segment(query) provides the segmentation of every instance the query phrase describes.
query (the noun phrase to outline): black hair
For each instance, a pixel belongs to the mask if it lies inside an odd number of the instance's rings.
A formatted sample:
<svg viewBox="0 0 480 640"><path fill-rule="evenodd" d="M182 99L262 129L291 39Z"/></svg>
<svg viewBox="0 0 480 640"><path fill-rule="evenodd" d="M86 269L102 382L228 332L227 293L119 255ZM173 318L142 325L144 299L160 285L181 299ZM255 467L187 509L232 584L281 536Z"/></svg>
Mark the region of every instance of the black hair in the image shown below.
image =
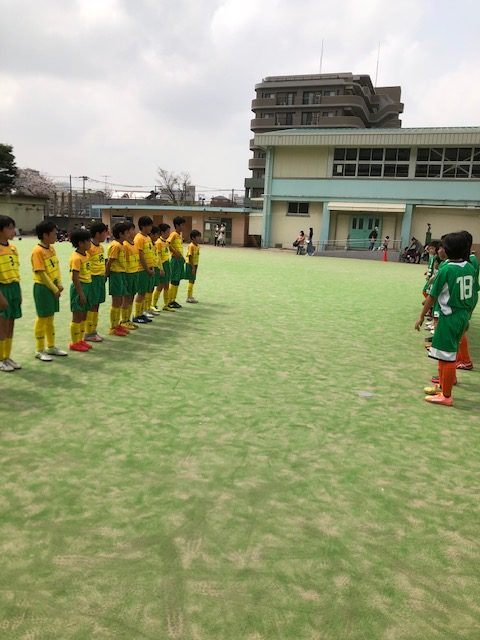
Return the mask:
<svg viewBox="0 0 480 640"><path fill-rule="evenodd" d="M160 233L164 233L162 232L166 231L172 227L168 224L166 223L162 223L159 225L159 229Z"/></svg>
<svg viewBox="0 0 480 640"><path fill-rule="evenodd" d="M436 252L438 252L438 249L441 245L442 244L440 240L433 240L428 243L429 248L430 246L433 247L434 247Z"/></svg>
<svg viewBox="0 0 480 640"><path fill-rule="evenodd" d="M464 232L455 232L453 233L449 233L442 237L442 241L443 247L447 256L450 260L459 260L461 259L468 260L469 248L468 240Z"/></svg>
<svg viewBox="0 0 480 640"><path fill-rule="evenodd" d="M463 230L459 233L461 233L464 235L467 240L468 245L469 247L468 251L471 252L471 248L473 243L473 237L471 233L465 230Z"/></svg>
<svg viewBox="0 0 480 640"><path fill-rule="evenodd" d="M70 236L70 241L74 248L78 248L80 242L87 241L91 239L91 235L89 230L84 229L73 230Z"/></svg>
<svg viewBox="0 0 480 640"><path fill-rule="evenodd" d="M160 231L159 226L155 225L153 225L150 233L152 234L150 235L159 235L160 233Z"/></svg>
<svg viewBox="0 0 480 640"><path fill-rule="evenodd" d="M50 233L55 230L57 230L57 226L56 223L50 220L44 220L35 226L35 231L39 240L43 240L43 236Z"/></svg>
<svg viewBox="0 0 480 640"><path fill-rule="evenodd" d="M15 221L9 216L0 215L0 231L1 231L5 228L13 225L15 228Z"/></svg>
<svg viewBox="0 0 480 640"><path fill-rule="evenodd" d="M97 233L100 234L108 230L108 226L102 222L96 222L92 224L91 224L89 228L90 232L92 239Z"/></svg>
<svg viewBox="0 0 480 640"><path fill-rule="evenodd" d="M125 227L126 232L127 231L133 228L135 228L135 224L131 221L126 220L124 223Z"/></svg>
<svg viewBox="0 0 480 640"><path fill-rule="evenodd" d="M300 235L305 235L304 231L302 229L300 232Z"/></svg>
<svg viewBox="0 0 480 640"><path fill-rule="evenodd" d="M193 229L190 233L190 239L192 240L198 237L201 237L201 233L199 230Z"/></svg>
<svg viewBox="0 0 480 640"><path fill-rule="evenodd" d="M114 238L118 240L121 234L126 232L126 227L125 223L121 222L122 223L117 223L113 226L112 231Z"/></svg>
<svg viewBox="0 0 480 640"><path fill-rule="evenodd" d="M153 225L153 219L149 216L141 216L138 221L138 225L139 229L141 229L147 226L152 225Z"/></svg>
<svg viewBox="0 0 480 640"><path fill-rule="evenodd" d="M178 216L173 219L173 223L175 228L186 222L186 220L184 217Z"/></svg>

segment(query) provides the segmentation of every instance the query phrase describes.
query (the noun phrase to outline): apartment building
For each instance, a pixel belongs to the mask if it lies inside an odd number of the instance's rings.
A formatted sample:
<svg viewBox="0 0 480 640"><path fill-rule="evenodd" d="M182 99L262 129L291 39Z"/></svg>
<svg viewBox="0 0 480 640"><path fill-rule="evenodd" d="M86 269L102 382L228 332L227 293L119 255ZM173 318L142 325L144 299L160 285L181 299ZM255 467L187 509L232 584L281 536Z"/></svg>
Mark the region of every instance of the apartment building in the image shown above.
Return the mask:
<svg viewBox="0 0 480 640"><path fill-rule="evenodd" d="M252 110L256 116L251 120L251 130L256 134L285 129L320 128L398 128L402 125L399 117L403 110L403 105L400 100L401 90L400 86L384 87L374 87L369 75L355 75L351 73L279 76L268 77L255 86L256 97L252 100ZM255 139L250 139L250 146L252 157L249 162L249 168L253 174L245 180L245 191L246 203L255 206L255 199L262 196L264 189L265 165L265 150L256 145Z"/></svg>

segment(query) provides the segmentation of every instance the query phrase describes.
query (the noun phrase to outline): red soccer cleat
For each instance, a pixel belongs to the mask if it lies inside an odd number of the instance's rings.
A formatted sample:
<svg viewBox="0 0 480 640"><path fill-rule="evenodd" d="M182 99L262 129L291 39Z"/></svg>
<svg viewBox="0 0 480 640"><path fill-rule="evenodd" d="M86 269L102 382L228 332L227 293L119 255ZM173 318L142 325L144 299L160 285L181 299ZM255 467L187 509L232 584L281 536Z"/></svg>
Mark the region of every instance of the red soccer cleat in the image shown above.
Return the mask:
<svg viewBox="0 0 480 640"><path fill-rule="evenodd" d="M78 342L76 343L72 343L69 345L69 349L73 351L83 352L87 352L89 349L82 342Z"/></svg>
<svg viewBox="0 0 480 640"><path fill-rule="evenodd" d="M424 400L433 404L438 404L446 406L451 406L453 405L453 401L452 397L446 397L441 393L439 393L435 395L429 395L425 396Z"/></svg>

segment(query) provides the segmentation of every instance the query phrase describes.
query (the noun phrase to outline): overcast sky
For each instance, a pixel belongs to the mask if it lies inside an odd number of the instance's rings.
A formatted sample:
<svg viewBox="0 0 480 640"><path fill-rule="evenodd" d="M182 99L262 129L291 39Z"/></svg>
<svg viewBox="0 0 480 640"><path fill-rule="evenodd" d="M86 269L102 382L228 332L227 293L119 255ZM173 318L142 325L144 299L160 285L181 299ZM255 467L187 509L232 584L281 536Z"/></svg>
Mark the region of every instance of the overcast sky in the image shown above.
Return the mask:
<svg viewBox="0 0 480 640"><path fill-rule="evenodd" d="M93 0L0 0L0 142L13 144L18 166L35 168L53 176L84 175L101 180L106 173L110 182L137 185L155 185L158 166L177 171L188 170L199 193L208 189L241 189L248 171L251 107L255 85L268 75L318 73L322 38L324 42L323 72L375 73L378 46L381 42L378 85L401 85L404 105L403 126L480 126L480 2L473 0L347 0Z"/></svg>

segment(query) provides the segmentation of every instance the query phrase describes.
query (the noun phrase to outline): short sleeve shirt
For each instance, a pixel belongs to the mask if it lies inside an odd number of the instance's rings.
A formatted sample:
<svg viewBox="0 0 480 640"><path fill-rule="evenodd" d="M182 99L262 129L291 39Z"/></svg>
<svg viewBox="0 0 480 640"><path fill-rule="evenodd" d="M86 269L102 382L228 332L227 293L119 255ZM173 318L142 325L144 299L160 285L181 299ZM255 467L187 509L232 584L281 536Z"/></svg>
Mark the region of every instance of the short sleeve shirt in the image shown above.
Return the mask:
<svg viewBox="0 0 480 640"><path fill-rule="evenodd" d="M168 242L162 238L158 238L155 244L159 255L159 260L160 264L162 264L170 259L170 248Z"/></svg>
<svg viewBox="0 0 480 640"><path fill-rule="evenodd" d="M15 246L7 242L7 244L0 244L0 284L8 284L21 281L20 280L19 261L18 252Z"/></svg>
<svg viewBox="0 0 480 640"><path fill-rule="evenodd" d="M87 255L90 261L90 265L91 271L92 276L100 276L105 275L105 265L104 248L102 244L96 245L92 242L90 248L87 252Z"/></svg>
<svg viewBox="0 0 480 640"><path fill-rule="evenodd" d="M33 279L35 283L43 284L41 277L37 272L45 271L47 275L56 285L60 283L60 272L58 258L52 244L48 248L38 244L34 248L31 255L31 261L33 273Z"/></svg>
<svg viewBox="0 0 480 640"><path fill-rule="evenodd" d="M140 232L135 235L134 243L139 252L142 251L146 263L148 267L155 267L155 259L153 245L151 237ZM142 271L144 270L142 265L139 260L138 271Z"/></svg>
<svg viewBox="0 0 480 640"><path fill-rule="evenodd" d="M138 272L139 268L139 253L138 249L135 245L126 240L123 246L124 246L126 262L126 269L125 269L127 273L134 273Z"/></svg>
<svg viewBox="0 0 480 640"><path fill-rule="evenodd" d="M183 239L182 235L175 231L173 231L169 236L167 240L167 243L174 249L183 255Z"/></svg>
<svg viewBox="0 0 480 640"><path fill-rule="evenodd" d="M70 258L70 272L77 271L79 272L79 278L80 282L86 283L90 283L92 281L89 257L78 252L78 251L74 251Z"/></svg>
<svg viewBox="0 0 480 640"><path fill-rule="evenodd" d="M199 264L199 259L200 247L192 242L188 245L187 252L187 260L190 264L197 265Z"/></svg>
<svg viewBox="0 0 480 640"><path fill-rule="evenodd" d="M116 273L122 273L126 271L126 266L125 249L122 243L115 239L111 243L108 248L108 258L111 262L110 263L110 271Z"/></svg>
<svg viewBox="0 0 480 640"><path fill-rule="evenodd" d="M430 295L437 299L440 311L444 315L450 315L456 311L465 310L471 312L474 308L478 299L478 282L475 282L475 269L468 261L458 262L445 261L444 265L440 268L432 285Z"/></svg>

